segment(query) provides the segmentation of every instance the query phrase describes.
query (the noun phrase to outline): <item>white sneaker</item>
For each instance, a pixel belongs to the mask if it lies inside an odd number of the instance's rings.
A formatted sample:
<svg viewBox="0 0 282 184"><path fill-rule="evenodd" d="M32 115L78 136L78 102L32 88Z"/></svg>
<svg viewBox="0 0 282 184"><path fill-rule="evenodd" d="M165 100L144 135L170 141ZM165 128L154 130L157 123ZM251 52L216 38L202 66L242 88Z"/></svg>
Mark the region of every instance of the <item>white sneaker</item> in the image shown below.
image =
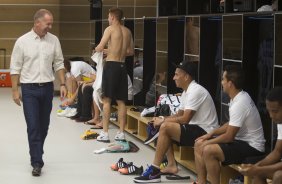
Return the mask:
<svg viewBox="0 0 282 184"><path fill-rule="evenodd" d="M143 117L147 115L148 114L156 112L155 111L155 106L152 107L143 109L143 110L140 115L141 116Z"/></svg>
<svg viewBox="0 0 282 184"><path fill-rule="evenodd" d="M57 115L61 117L63 117L68 113L70 113L68 112L72 109L69 107L66 108L66 109L59 112L57 112Z"/></svg>
<svg viewBox="0 0 282 184"><path fill-rule="evenodd" d="M72 108L68 111L69 112L65 114L65 117L71 117L76 115L77 113L77 109L76 108Z"/></svg>
<svg viewBox="0 0 282 184"><path fill-rule="evenodd" d="M121 141L125 140L125 134L122 132L118 131L114 139L117 141Z"/></svg>
<svg viewBox="0 0 282 184"><path fill-rule="evenodd" d="M103 131L101 131L99 136L97 137L97 141L102 142L109 143L110 142L108 133L107 133Z"/></svg>

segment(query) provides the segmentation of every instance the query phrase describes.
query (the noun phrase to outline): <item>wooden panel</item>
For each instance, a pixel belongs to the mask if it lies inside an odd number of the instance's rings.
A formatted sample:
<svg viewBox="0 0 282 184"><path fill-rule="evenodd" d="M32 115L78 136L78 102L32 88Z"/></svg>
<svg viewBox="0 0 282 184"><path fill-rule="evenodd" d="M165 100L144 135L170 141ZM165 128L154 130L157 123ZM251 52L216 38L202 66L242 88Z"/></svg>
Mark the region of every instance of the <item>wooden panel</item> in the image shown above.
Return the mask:
<svg viewBox="0 0 282 184"><path fill-rule="evenodd" d="M127 18L134 18L134 7L119 7L123 12L124 17Z"/></svg>
<svg viewBox="0 0 282 184"><path fill-rule="evenodd" d="M88 0L60 0L60 4L63 5L89 5L90 4Z"/></svg>
<svg viewBox="0 0 282 184"><path fill-rule="evenodd" d="M0 25L1 29L0 30L0 38L17 38L24 34L32 29L33 25L33 23L32 22L28 23L23 23L5 22L1 22ZM54 23L52 28L51 33L58 35L59 30L59 26L58 23Z"/></svg>
<svg viewBox="0 0 282 184"><path fill-rule="evenodd" d="M135 12L135 17L138 18L142 18L143 16L148 17L155 17L157 16L156 7L136 7Z"/></svg>
<svg viewBox="0 0 282 184"><path fill-rule="evenodd" d="M89 21L90 19L90 10L89 6L62 6L60 10L60 21Z"/></svg>
<svg viewBox="0 0 282 184"><path fill-rule="evenodd" d="M33 21L33 16L36 11L41 8L46 8L53 13L54 19L55 21L59 19L59 7L57 6L49 6L47 7L43 5L38 5L40 6L0 6L0 21Z"/></svg>
<svg viewBox="0 0 282 184"><path fill-rule="evenodd" d="M156 8L157 4L157 0L136 0L136 6L155 6Z"/></svg>
<svg viewBox="0 0 282 184"><path fill-rule="evenodd" d="M1 0L1 3L0 4L59 4L60 2L60 0L39 0L41 1L35 0Z"/></svg>
<svg viewBox="0 0 282 184"><path fill-rule="evenodd" d="M103 6L112 6L110 7L114 6L117 6L117 0L103 0Z"/></svg>
<svg viewBox="0 0 282 184"><path fill-rule="evenodd" d="M61 40L61 44L64 56L65 55L77 56L84 55L90 55L90 50L89 45L90 41L88 40Z"/></svg>
<svg viewBox="0 0 282 184"><path fill-rule="evenodd" d="M118 6L130 6L134 7L134 0L118 0Z"/></svg>
<svg viewBox="0 0 282 184"><path fill-rule="evenodd" d="M61 23L60 26L60 38L63 39L68 38L72 38L81 39L81 38L85 39L85 38L89 39L90 37L90 24L88 23Z"/></svg>

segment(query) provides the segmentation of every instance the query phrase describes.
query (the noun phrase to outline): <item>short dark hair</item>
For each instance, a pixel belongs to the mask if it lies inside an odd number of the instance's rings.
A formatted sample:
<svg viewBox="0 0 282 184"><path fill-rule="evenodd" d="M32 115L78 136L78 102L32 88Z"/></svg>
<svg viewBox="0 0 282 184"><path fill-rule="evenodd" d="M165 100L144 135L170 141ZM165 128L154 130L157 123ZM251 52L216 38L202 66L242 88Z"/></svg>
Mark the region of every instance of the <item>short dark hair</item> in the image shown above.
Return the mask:
<svg viewBox="0 0 282 184"><path fill-rule="evenodd" d="M266 97L266 100L269 101L273 102L276 101L281 105L282 105L282 87L280 86L276 86L278 87L275 87L269 91Z"/></svg>
<svg viewBox="0 0 282 184"><path fill-rule="evenodd" d="M228 81L232 81L232 82L236 88L236 89L240 89L239 90L243 88L244 82L244 73L241 66L230 65L226 65L228 66L225 66L224 71L226 71L226 77Z"/></svg>
<svg viewBox="0 0 282 184"><path fill-rule="evenodd" d="M121 9L114 7L109 9L109 13L115 16L118 21L121 22L121 20L123 17L123 11Z"/></svg>

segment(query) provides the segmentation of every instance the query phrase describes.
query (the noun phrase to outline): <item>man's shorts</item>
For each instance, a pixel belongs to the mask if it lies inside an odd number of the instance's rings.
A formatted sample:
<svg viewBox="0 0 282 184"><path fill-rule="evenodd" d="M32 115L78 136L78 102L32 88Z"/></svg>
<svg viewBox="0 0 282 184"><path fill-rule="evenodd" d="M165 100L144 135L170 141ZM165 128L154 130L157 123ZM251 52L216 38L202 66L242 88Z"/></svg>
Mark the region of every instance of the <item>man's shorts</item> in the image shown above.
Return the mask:
<svg viewBox="0 0 282 184"><path fill-rule="evenodd" d="M196 125L182 124L184 125L180 125L181 131L180 140L179 145L182 146L194 146L195 140L199 137L208 133L203 129L200 126Z"/></svg>
<svg viewBox="0 0 282 184"><path fill-rule="evenodd" d="M125 64L122 62L106 61L104 67L103 66L102 85L102 97L107 97L112 99L113 100L118 100L127 101L128 99L128 83L127 72Z"/></svg>
<svg viewBox="0 0 282 184"><path fill-rule="evenodd" d="M222 163L222 165L239 164L243 163L244 160L248 157L260 156L264 154L264 153L257 150L249 145L247 142L239 140L234 140L233 142L229 143L222 143L218 144L222 150L225 157L225 159Z"/></svg>

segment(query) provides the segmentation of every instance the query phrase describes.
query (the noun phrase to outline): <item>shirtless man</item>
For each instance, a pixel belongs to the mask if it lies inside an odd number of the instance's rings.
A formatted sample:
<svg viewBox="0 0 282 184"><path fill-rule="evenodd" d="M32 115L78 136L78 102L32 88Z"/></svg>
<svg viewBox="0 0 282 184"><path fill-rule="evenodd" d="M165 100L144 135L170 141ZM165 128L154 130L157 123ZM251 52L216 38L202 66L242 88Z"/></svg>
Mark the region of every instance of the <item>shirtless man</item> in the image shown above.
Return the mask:
<svg viewBox="0 0 282 184"><path fill-rule="evenodd" d="M116 100L118 107L118 120L120 125L120 129L115 136L115 140L124 140L125 138L123 131L125 127L126 121L126 111L125 102L128 98L128 87L126 65L125 67L124 61L126 56L129 56L134 54L133 42L132 35L129 29L122 25L121 21L123 14L122 10L117 8L110 8L108 16L109 26L105 30L102 38L99 44L95 49L98 52L104 52L107 54L106 61L105 65L103 69L102 85L103 107L103 130L97 138L97 141L106 142L110 142L108 133L109 117L110 119L111 101ZM104 49L107 44L108 49Z"/></svg>

